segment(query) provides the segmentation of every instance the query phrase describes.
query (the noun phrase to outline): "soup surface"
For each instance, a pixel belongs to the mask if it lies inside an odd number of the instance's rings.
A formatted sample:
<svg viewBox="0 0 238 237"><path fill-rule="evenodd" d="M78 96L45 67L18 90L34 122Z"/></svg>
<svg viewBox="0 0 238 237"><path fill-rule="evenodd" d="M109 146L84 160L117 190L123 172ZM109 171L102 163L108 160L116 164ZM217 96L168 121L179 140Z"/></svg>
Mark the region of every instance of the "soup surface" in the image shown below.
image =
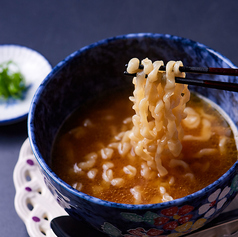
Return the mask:
<svg viewBox="0 0 238 237"><path fill-rule="evenodd" d="M180 155L175 159L163 159L163 165L168 171L167 175L160 177L157 172L146 165L146 162L135 154L132 149L124 156L122 150L127 148L120 147L120 143L123 133L131 129L133 125L131 119L134 112L132 108L132 103L128 98L131 92L125 91L119 91L105 96L79 109L68 118L62 127L55 141L52 153L52 169L60 178L75 188L90 195L101 199L119 203L138 204L145 204L162 202L182 197L195 192L205 187L215 181L229 169L237 159L237 151L233 134L228 124L220 114L209 104L193 93L186 107L190 123L181 123L184 130L184 138L182 141L182 150ZM199 124L195 128L191 125L194 117L199 117ZM206 125L210 123L210 127Z"/></svg>

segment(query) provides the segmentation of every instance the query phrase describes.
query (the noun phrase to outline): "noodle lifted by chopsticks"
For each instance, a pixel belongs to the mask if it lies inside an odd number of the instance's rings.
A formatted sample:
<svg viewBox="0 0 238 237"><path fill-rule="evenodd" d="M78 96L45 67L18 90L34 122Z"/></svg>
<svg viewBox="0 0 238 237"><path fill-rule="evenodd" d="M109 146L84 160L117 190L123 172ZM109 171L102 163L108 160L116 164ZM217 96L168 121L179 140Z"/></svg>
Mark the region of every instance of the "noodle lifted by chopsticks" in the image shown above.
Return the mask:
<svg viewBox="0 0 238 237"><path fill-rule="evenodd" d="M136 57L129 61L127 69L128 73L137 73L136 77L133 78L133 84L135 85L134 96L129 99L134 103L133 108L135 110L135 114L132 119L133 123L133 127L130 133L124 135L129 137L132 145L136 154L146 161L148 166L152 168L156 168L159 176L165 176L168 172L162 164L163 157L171 156L178 157L182 149L181 141L183 137L183 130L181 126L181 121L186 117L186 113L184 111L186 104L190 98L190 93L187 85L175 83L175 77L185 77L185 73L179 72L179 67L183 65L181 61L169 61L166 66L166 72L159 71L160 66L164 65L163 61L155 61L153 64L151 60L147 59L142 60L143 70L139 68L139 61Z"/></svg>

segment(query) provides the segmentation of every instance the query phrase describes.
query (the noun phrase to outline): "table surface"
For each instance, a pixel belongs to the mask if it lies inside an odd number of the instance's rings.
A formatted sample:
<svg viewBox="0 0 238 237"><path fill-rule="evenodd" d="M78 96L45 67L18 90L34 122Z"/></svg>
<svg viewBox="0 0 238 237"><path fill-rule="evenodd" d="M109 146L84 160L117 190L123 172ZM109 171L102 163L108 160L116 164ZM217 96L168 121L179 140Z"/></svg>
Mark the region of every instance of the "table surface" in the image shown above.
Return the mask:
<svg viewBox="0 0 238 237"><path fill-rule="evenodd" d="M238 1L220 0L213 1L201 0L197 1L185 0L181 1L173 0L150 1L136 0L108 0L94 1L70 0L71 1L60 0L22 1L13 0L9 1L1 1L0 12L0 44L14 44L23 45L33 49L45 56L53 67L68 55L84 46L105 38L130 33L146 32L159 33L164 33L189 38L204 44L218 51L228 58L236 65L238 65L238 49L237 45L238 39L238 16L237 12L238 8ZM0 188L1 192L0 199L0 222L1 236L6 237L13 236L24 237L28 236L25 226L21 219L17 216L14 206L15 189L12 176L14 168L18 159L19 151L22 144L27 137L27 120L12 125L0 126L0 157L1 161L0 170Z"/></svg>

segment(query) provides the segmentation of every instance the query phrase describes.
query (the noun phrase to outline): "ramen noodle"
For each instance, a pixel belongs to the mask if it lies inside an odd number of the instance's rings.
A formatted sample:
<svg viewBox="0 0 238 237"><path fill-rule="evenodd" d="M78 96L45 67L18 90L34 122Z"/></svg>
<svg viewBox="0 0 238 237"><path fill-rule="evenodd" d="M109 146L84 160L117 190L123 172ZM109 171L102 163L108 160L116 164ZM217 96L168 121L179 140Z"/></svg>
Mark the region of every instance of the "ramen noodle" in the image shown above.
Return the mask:
<svg viewBox="0 0 238 237"><path fill-rule="evenodd" d="M185 77L185 74L178 71L183 62L169 61L166 65L166 71L160 71L160 67L164 65L163 61L152 61L146 58L140 62L136 57L128 62L127 72L137 75L133 78L134 90L132 96L126 91L115 93L103 97L99 100L92 103L85 109L81 108L68 119L57 136L52 153L52 168L61 178L78 190L101 199L120 203L141 204L164 202L185 196L201 189L213 182L223 174L233 165L237 158L236 146L233 133L229 125L216 109L193 92L191 95L187 85L175 84L175 77Z"/></svg>

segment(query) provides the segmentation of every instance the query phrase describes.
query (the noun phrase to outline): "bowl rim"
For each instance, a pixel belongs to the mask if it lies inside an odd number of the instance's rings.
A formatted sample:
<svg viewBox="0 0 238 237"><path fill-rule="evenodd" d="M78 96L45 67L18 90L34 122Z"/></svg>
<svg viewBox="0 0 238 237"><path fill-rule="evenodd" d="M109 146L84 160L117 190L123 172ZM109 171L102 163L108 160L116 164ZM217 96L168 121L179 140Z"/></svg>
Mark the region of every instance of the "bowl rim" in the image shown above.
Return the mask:
<svg viewBox="0 0 238 237"><path fill-rule="evenodd" d="M81 198L92 203L104 206L117 208L127 210L139 210L156 209L167 208L175 206L179 206L183 203L191 200L210 191L213 187L217 186L225 179L237 169L238 165L238 160L234 163L232 167L218 179L214 182L200 190L184 197L161 203L149 204L129 204L119 203L103 200L89 195L79 191L75 189L60 178L56 175L46 163L40 152L35 139L34 129L31 124L34 118L34 113L36 106L38 100L43 90L43 86L39 86L33 97L30 108L27 122L28 132L29 139L32 150L40 167L45 173L44 175L48 176L58 185L62 187L77 198ZM42 82L41 85L45 85L49 83L50 79L58 72L68 63L73 60L74 57L81 54L86 51L98 46L106 44L109 42L120 40L128 38L136 38L134 39L143 38L169 38L176 41L186 40L186 41L194 46L201 48L208 51L212 54L219 58L232 68L236 67L231 61L220 53L213 49L205 45L193 40L186 38L178 36L168 34L152 33L131 33L103 39L84 47L74 52L69 55L64 59L58 63L46 77Z"/></svg>

